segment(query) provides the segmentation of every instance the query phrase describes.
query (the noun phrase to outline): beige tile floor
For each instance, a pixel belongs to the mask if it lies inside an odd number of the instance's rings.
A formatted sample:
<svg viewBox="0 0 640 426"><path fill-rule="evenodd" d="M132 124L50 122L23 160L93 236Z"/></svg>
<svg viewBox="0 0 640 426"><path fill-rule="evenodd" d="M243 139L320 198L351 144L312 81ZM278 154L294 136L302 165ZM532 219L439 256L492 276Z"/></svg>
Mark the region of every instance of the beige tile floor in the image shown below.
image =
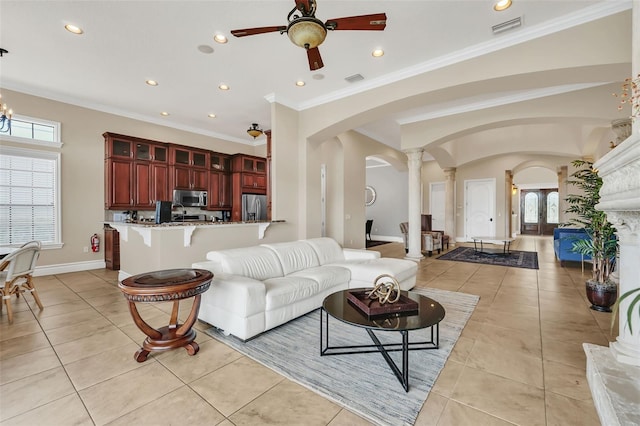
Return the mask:
<svg viewBox="0 0 640 426"><path fill-rule="evenodd" d="M126 302L116 286L118 274L107 269L35 278L45 310L39 311L29 296L14 301L14 323L9 326L5 311L0 318L0 425L64 425L143 424L242 425L267 424L306 425L361 425L367 422L343 408L290 381L200 332L197 340L202 350L193 358L182 349L153 355L144 363L134 362L133 355L144 336L132 322ZM603 345L608 344L610 315L588 310L580 264L561 268L554 258L551 237L520 237L512 248L539 252L540 270L530 270L426 259L420 263L417 285L481 295L481 300L438 379L417 420L417 425L599 425L585 376L585 357L580 344L587 342ZM171 304L143 305L142 314L154 326L167 325ZM376 247L385 257L404 257L403 245L395 243Z"/></svg>

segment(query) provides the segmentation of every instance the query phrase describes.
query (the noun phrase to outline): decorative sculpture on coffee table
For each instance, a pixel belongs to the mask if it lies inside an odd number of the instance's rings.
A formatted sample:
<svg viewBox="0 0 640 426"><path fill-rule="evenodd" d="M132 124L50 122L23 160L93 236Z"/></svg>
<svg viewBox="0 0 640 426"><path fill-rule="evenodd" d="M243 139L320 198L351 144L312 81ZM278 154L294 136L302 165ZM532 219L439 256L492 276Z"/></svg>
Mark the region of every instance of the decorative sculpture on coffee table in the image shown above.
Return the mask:
<svg viewBox="0 0 640 426"><path fill-rule="evenodd" d="M374 287L371 291L367 293L368 298L373 299L377 299L381 306L387 303L396 303L400 298L401 291L399 283L396 278L388 274L381 274L374 281ZM388 278L392 281L382 281L383 278Z"/></svg>

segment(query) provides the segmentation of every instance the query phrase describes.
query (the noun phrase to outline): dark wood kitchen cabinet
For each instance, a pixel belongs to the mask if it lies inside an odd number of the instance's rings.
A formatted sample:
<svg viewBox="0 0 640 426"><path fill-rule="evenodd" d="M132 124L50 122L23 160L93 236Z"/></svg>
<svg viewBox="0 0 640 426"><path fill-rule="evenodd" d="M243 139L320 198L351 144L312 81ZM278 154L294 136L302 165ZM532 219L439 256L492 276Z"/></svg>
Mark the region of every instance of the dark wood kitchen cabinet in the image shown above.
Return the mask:
<svg viewBox="0 0 640 426"><path fill-rule="evenodd" d="M227 172L231 172L232 167L231 164L231 156L225 154L214 152L210 152L210 158L211 170L214 171Z"/></svg>
<svg viewBox="0 0 640 426"><path fill-rule="evenodd" d="M232 208L231 187L231 174L212 171L210 175L208 197L209 195L209 203L208 210L229 210Z"/></svg>
<svg viewBox="0 0 640 426"><path fill-rule="evenodd" d="M105 209L127 209L154 210L156 201L170 200L168 157L169 148L167 144L110 133L104 133L106 153L105 168Z"/></svg>
<svg viewBox="0 0 640 426"><path fill-rule="evenodd" d="M209 161L209 151L194 149L177 145L172 145L169 150L170 160L170 172L171 178L169 183L171 189L201 190L206 191L209 189L209 169L210 165Z"/></svg>
<svg viewBox="0 0 640 426"><path fill-rule="evenodd" d="M169 193L168 168L167 164L156 164L149 162L136 161L134 168L134 202L136 207L142 209L146 207L155 209L156 201L170 201L173 195Z"/></svg>
<svg viewBox="0 0 640 426"><path fill-rule="evenodd" d="M261 174L266 174L266 160L265 158L246 155L235 155L233 158L233 172L245 172Z"/></svg>
<svg viewBox="0 0 640 426"><path fill-rule="evenodd" d="M169 185L174 189L200 190L207 191L209 186L209 170L200 170L189 167L171 166L172 172L172 179Z"/></svg>
<svg viewBox="0 0 640 426"><path fill-rule="evenodd" d="M266 194L267 183L267 179L266 175L262 174L248 173L240 173L241 184L241 188L244 193L261 194L263 195Z"/></svg>
<svg viewBox="0 0 640 426"><path fill-rule="evenodd" d="M134 179L134 163L131 161L113 158L105 160L105 209L117 208L128 209L133 205L133 198L134 189L133 185Z"/></svg>
<svg viewBox="0 0 640 426"><path fill-rule="evenodd" d="M263 195L267 194L267 177L266 168L267 164L265 158L242 154L237 154L232 157L232 221L238 221L242 220L242 194L254 194Z"/></svg>
<svg viewBox="0 0 640 426"><path fill-rule="evenodd" d="M113 270L120 270L120 254L119 237L119 233L116 229L109 226L110 225L105 225L104 230L104 238L105 260L106 268Z"/></svg>
<svg viewBox="0 0 640 426"><path fill-rule="evenodd" d="M192 149L184 146L172 145L169 151L170 153L171 165L180 166L189 166L195 168L209 169L209 151L197 149Z"/></svg>

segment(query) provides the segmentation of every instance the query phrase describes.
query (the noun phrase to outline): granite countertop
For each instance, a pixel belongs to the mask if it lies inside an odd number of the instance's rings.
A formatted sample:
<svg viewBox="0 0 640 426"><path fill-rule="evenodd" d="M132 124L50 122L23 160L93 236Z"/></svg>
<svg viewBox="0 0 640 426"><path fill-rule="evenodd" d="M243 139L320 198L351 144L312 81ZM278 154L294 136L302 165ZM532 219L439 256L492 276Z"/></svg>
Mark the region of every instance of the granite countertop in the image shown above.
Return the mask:
<svg viewBox="0 0 640 426"><path fill-rule="evenodd" d="M283 220L273 220L269 221L244 221L230 222L218 221L214 222L208 221L196 221L174 222L168 222L160 224L157 224L153 222L144 221L132 222L119 222L105 221L104 224L123 226L155 227L164 228L170 227L193 226L216 226L252 224L262 224L281 223L286 222Z"/></svg>

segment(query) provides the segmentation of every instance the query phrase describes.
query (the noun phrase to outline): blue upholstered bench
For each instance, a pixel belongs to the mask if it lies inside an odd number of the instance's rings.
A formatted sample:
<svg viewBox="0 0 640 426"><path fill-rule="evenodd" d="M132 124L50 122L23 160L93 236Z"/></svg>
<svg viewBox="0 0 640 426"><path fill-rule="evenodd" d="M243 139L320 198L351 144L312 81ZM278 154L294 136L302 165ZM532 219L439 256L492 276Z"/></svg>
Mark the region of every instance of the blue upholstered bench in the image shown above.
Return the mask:
<svg viewBox="0 0 640 426"><path fill-rule="evenodd" d="M591 257L587 255L583 255L572 251L572 247L574 242L580 239L588 239L589 237L584 229L576 228L554 228L554 249L556 258L560 261L562 267L564 261L576 261L581 262L585 260L591 260Z"/></svg>

